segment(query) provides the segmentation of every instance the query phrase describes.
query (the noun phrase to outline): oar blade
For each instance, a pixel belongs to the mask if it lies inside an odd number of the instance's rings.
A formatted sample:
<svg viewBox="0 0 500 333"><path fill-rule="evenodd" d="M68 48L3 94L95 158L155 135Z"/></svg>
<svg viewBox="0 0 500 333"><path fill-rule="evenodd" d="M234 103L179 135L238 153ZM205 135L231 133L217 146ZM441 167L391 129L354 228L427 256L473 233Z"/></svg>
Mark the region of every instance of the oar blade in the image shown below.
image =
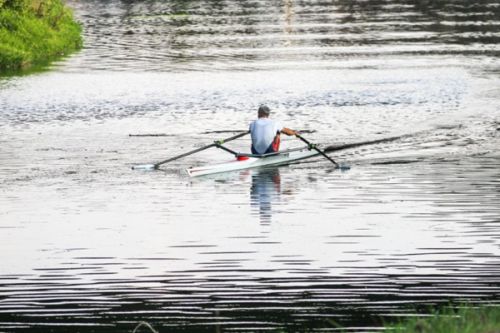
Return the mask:
<svg viewBox="0 0 500 333"><path fill-rule="evenodd" d="M155 170L156 168L154 164L145 164L143 165L138 165L132 166L133 171L134 170L149 171Z"/></svg>
<svg viewBox="0 0 500 333"><path fill-rule="evenodd" d="M344 163L340 163L338 166L338 169L341 171L347 171L351 169L350 165Z"/></svg>

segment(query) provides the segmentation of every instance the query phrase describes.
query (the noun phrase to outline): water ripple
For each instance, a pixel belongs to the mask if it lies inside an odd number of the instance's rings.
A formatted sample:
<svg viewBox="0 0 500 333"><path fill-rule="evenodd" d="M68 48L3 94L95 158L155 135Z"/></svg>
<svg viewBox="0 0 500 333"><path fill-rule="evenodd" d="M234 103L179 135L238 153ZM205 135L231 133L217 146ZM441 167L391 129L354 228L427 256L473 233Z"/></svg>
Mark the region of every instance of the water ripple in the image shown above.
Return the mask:
<svg viewBox="0 0 500 333"><path fill-rule="evenodd" d="M458 3L451 1L424 4L410 0L313 2L304 0L207 2L203 1L69 1L84 26L85 49L55 65L52 72L0 79L0 251L3 265L0 274L0 330L8 332L101 332L132 331L139 321L148 321L161 332L267 331L336 331L337 323L355 331L378 331L382 319L414 315L416 310L450 302L497 302L500 289L499 147L500 106L498 96L500 6L495 2ZM330 147L331 156L352 168L341 173L321 158L285 167L240 172L201 179L188 179L183 168L233 158L220 151L208 151L165 166L157 172L139 172L129 169L134 164L161 160L228 135L214 132L246 129L260 103L269 103L275 116L289 127L304 129L311 140ZM247 138L230 144L235 150L248 151L250 142ZM295 139L286 138L283 146L300 145Z"/></svg>

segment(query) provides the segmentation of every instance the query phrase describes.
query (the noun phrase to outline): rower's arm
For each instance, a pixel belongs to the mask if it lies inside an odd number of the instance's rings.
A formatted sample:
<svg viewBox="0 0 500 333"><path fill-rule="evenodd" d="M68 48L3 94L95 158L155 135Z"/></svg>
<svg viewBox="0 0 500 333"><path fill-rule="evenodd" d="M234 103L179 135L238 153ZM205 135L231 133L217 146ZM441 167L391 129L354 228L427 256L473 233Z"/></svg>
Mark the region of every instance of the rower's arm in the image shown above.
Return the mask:
<svg viewBox="0 0 500 333"><path fill-rule="evenodd" d="M280 132L285 134L289 136L293 136L298 134L298 132L294 130L284 127Z"/></svg>

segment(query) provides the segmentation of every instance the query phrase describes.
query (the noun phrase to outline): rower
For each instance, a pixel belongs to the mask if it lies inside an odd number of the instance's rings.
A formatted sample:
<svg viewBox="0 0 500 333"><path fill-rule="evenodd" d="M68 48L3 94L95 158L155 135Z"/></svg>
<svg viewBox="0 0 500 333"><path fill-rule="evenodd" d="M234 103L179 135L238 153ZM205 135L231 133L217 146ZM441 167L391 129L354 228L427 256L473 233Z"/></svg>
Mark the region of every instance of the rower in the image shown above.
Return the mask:
<svg viewBox="0 0 500 333"><path fill-rule="evenodd" d="M289 136L298 135L297 131L284 127L278 122L269 118L270 114L270 110L268 106L264 105L261 105L258 110L258 119L254 121L250 124L249 129L251 134L252 144L251 148L252 154L266 154L279 151L280 139L280 133L283 133Z"/></svg>

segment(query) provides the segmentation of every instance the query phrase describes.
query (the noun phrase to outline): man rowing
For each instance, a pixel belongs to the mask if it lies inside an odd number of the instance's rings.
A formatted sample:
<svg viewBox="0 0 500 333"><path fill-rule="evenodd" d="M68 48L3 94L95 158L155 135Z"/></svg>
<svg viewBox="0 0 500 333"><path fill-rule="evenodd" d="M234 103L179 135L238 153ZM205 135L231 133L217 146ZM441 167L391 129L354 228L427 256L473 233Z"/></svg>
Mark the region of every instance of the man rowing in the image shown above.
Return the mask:
<svg viewBox="0 0 500 333"><path fill-rule="evenodd" d="M269 118L270 114L270 109L265 105L261 105L258 110L258 119L254 121L250 124L249 129L251 134L252 144L251 148L252 154L266 154L279 151L280 139L280 133L283 133L289 136L298 135L297 131L284 127L278 122Z"/></svg>
<svg viewBox="0 0 500 333"><path fill-rule="evenodd" d="M227 163L219 163L211 166L195 167L186 168L187 173L192 177L246 169L275 165L285 165L318 155L322 155L335 165L343 170L340 166L315 144L302 137L297 131L283 127L276 121L269 119L270 111L269 107L262 105L258 110L258 119L254 121L250 124L249 130L225 139L215 141L208 145L181 154L153 164L139 165L131 168L135 169L150 170L159 169L159 166L194 154L213 147L220 148L234 155L237 159L238 163L233 160ZM252 154L241 154L222 145L228 142L235 140L251 133L252 141ZM279 151L280 137L281 132L289 136L294 135L306 144L308 147L300 147Z"/></svg>

